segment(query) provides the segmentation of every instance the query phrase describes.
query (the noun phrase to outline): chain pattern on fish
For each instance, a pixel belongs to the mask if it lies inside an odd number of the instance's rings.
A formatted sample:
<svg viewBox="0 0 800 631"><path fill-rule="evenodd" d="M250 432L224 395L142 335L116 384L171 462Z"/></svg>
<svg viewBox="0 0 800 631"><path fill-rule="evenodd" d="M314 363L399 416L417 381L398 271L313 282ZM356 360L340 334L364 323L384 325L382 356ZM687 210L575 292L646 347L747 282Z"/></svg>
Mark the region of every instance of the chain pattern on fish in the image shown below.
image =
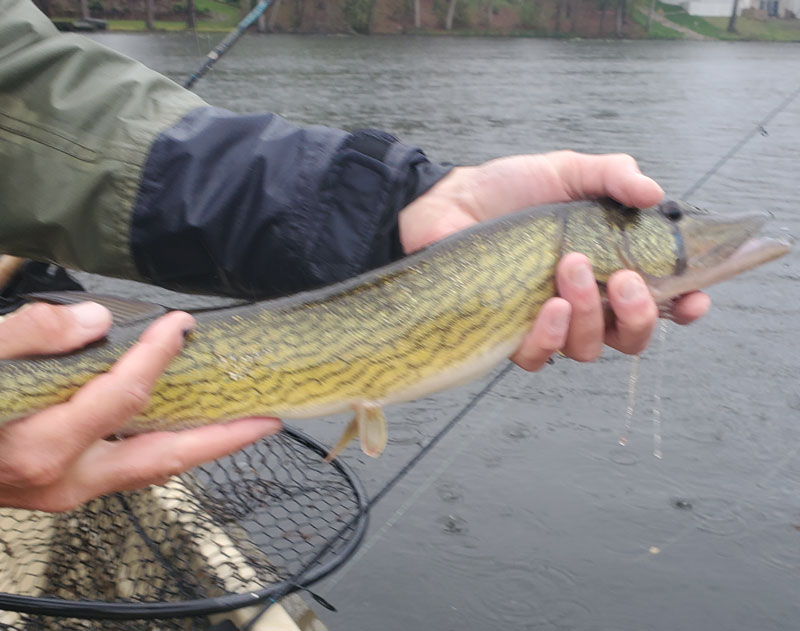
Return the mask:
<svg viewBox="0 0 800 631"><path fill-rule="evenodd" d="M681 217L673 201L636 213L615 204L590 202L535 209L483 223L395 263L337 285L240 308L202 314L182 353L174 359L154 388L149 406L123 429L123 433L182 428L254 415L302 418L413 399L473 378L510 354L528 330L543 302L556 294L555 273L558 260L566 251L581 251L590 257L598 281L604 282L617 268L632 267L650 279L670 279L696 249L705 266L732 254L764 221L719 222L710 235L724 234L724 242L698 248L709 220L704 217ZM135 341L135 331L125 337L62 357L0 361L0 424L67 400L80 386L107 369Z"/></svg>

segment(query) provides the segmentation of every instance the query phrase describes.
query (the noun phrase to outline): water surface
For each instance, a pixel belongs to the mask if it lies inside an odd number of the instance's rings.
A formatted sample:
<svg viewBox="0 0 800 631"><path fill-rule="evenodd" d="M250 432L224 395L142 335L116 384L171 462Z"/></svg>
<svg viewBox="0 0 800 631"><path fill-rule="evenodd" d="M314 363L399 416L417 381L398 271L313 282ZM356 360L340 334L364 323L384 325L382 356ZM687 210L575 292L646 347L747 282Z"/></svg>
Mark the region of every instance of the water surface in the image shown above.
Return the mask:
<svg viewBox="0 0 800 631"><path fill-rule="evenodd" d="M664 349L648 352L642 362L637 416L626 449L615 442L623 428L629 359L611 351L591 366L563 360L533 376L514 369L374 512L371 531L358 557L317 589L340 610L320 613L331 629L405 631L409 629L653 631L788 631L800 628L800 255L795 254L712 290L714 311L693 327L670 327ZM800 45L704 42L614 42L513 39L270 36L245 38L196 88L210 103L240 112L276 111L298 123L386 129L424 148L433 159L466 164L508 154L568 148L591 152L628 152L673 195L677 197L799 86ZM800 235L799 188L800 98L787 107L694 195L692 201L721 212L760 209L774 213L774 226ZM482 387L486 381L388 410L391 443L382 459L371 461L352 448L346 454L373 493ZM217 40L204 35L105 35L96 38L182 81ZM664 459L654 459L648 408L659 373ZM302 429L332 441L344 425L337 419L303 422Z"/></svg>

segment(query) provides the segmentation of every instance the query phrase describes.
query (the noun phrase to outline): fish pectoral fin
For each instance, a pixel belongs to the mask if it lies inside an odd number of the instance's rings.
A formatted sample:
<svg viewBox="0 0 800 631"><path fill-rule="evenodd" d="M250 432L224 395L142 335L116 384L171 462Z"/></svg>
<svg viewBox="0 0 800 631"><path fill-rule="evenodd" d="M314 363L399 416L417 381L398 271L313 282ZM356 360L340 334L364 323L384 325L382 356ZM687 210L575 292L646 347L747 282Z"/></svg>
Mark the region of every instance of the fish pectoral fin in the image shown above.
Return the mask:
<svg viewBox="0 0 800 631"><path fill-rule="evenodd" d="M330 462L339 455L344 448L356 437L360 436L362 451L372 457L378 457L386 446L388 437L385 417L382 408L378 405L366 402L355 404L355 415L336 444L329 452L325 458L325 462Z"/></svg>
<svg viewBox="0 0 800 631"><path fill-rule="evenodd" d="M386 420L382 408L378 405L370 403L363 403L357 407L355 420L358 422L362 451L373 458L377 458L383 451L387 443L388 438Z"/></svg>

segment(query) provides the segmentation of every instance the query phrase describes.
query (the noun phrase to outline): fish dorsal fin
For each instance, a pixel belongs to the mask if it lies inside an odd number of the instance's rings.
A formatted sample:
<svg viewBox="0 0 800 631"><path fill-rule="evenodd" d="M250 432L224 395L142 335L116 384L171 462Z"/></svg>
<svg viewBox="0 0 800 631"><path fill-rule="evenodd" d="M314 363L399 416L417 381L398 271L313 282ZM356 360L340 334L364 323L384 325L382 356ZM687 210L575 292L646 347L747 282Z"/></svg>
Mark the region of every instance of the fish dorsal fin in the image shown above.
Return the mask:
<svg viewBox="0 0 800 631"><path fill-rule="evenodd" d="M89 301L99 303L110 310L114 326L127 326L155 318L167 312L167 307L149 302L81 291L53 291L51 292L40 292L24 295L26 299L32 301L47 302L53 304L66 305Z"/></svg>

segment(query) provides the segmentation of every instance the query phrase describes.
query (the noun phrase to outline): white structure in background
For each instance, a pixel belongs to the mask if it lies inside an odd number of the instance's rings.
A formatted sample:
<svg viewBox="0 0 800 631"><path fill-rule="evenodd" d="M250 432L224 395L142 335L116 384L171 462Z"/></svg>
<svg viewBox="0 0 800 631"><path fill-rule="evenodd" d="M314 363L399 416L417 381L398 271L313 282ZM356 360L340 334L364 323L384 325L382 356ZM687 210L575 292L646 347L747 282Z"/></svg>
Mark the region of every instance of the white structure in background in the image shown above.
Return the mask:
<svg viewBox="0 0 800 631"><path fill-rule="evenodd" d="M725 16L730 16L733 6L733 0L685 0L679 3L690 15L718 17ZM759 8L759 4L760 0L739 0L737 14L740 15L743 10L751 8Z"/></svg>
<svg viewBox="0 0 800 631"><path fill-rule="evenodd" d="M786 12L791 12L795 18L800 18L800 0L772 0L776 5L774 16L777 17L788 17ZM765 6L759 7L768 11L769 15L773 15L769 10L768 3L762 0L760 4Z"/></svg>
<svg viewBox="0 0 800 631"><path fill-rule="evenodd" d="M786 17L787 10L796 16L800 16L800 0L739 0L738 9L738 16L746 9L755 9L763 12L764 17ZM690 15L717 17L724 16L730 16L733 6L733 0L684 0L679 3Z"/></svg>

